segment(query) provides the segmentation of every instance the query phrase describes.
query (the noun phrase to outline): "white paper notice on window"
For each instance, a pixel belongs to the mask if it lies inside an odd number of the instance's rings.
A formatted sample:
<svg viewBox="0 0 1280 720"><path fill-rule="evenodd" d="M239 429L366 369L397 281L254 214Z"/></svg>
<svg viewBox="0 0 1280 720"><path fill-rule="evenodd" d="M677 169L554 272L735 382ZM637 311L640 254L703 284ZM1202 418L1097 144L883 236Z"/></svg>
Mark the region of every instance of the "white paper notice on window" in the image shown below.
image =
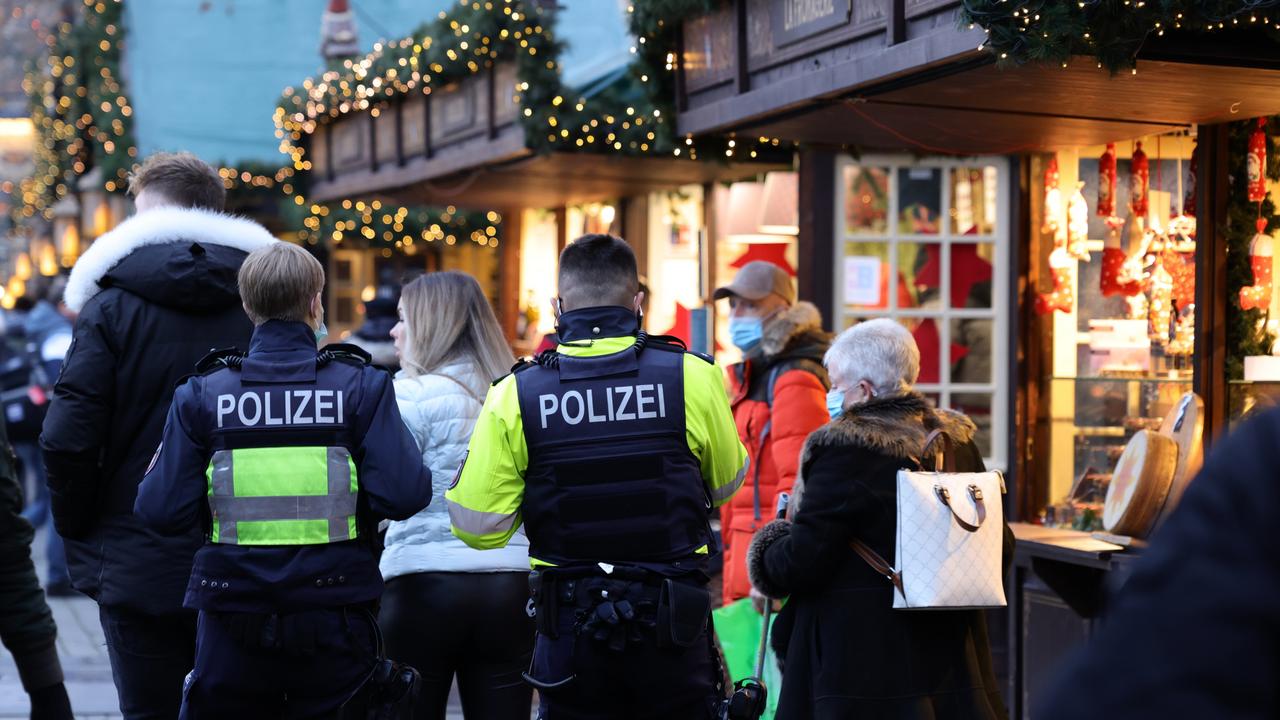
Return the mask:
<svg viewBox="0 0 1280 720"><path fill-rule="evenodd" d="M881 302L881 258L873 256L845 256L844 261L844 301L846 305L878 306Z"/></svg>

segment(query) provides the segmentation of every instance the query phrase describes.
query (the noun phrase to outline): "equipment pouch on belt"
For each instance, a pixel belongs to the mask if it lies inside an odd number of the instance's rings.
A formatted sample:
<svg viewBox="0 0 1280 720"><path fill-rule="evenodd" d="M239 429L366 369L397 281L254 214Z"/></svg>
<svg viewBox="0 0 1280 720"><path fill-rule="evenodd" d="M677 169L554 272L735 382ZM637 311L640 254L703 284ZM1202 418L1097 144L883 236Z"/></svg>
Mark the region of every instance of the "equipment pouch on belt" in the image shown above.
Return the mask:
<svg viewBox="0 0 1280 720"><path fill-rule="evenodd" d="M671 647L691 647L705 631L711 608L711 599L708 590L668 578L662 581L656 621L657 640L660 646Z"/></svg>

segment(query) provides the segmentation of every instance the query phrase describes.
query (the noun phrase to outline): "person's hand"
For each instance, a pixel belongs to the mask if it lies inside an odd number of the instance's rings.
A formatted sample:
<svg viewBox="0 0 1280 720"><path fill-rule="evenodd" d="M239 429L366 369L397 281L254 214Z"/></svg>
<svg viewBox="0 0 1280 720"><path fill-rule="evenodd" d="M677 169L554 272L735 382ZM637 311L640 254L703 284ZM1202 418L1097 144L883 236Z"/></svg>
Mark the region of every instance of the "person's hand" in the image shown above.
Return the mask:
<svg viewBox="0 0 1280 720"><path fill-rule="evenodd" d="M755 588L751 587L749 594L753 608L757 614L763 614L765 605L765 601L769 599ZM775 599L772 602L772 608L773 612L781 611L783 601Z"/></svg>

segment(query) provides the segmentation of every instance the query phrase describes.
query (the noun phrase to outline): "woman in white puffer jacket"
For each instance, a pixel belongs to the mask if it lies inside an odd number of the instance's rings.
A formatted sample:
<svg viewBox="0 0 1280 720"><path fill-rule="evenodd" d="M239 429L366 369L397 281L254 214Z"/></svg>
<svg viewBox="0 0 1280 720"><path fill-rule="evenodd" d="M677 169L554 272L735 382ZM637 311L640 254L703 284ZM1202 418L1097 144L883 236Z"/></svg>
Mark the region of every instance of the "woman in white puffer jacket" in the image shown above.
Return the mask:
<svg viewBox="0 0 1280 720"><path fill-rule="evenodd" d="M504 550L474 551L452 535L443 494L463 463L469 440L490 382L507 372L514 361L493 312L475 279L463 273L443 272L421 276L404 287L399 304L399 322L391 331L403 367L394 384L401 415L415 438L431 471L435 501L409 520L389 524L380 568L387 583L379 618L389 657L417 668L423 679L414 718L444 719L451 685L456 674L465 717L487 720L528 719L532 692L520 675L528 667L534 639L534 625L528 614L528 540L518 532Z"/></svg>

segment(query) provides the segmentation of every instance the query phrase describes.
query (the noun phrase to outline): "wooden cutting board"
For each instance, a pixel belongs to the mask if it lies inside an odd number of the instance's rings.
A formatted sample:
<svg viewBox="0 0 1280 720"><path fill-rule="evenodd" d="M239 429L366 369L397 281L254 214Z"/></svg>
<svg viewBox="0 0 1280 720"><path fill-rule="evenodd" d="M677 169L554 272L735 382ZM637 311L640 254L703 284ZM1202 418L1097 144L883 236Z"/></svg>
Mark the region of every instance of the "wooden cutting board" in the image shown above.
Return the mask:
<svg viewBox="0 0 1280 720"><path fill-rule="evenodd" d="M1178 445L1173 439L1150 430L1140 430L1130 440L1119 460L1113 473L1104 504L1103 523L1107 532L1144 539L1152 529L1169 493L1178 460Z"/></svg>

